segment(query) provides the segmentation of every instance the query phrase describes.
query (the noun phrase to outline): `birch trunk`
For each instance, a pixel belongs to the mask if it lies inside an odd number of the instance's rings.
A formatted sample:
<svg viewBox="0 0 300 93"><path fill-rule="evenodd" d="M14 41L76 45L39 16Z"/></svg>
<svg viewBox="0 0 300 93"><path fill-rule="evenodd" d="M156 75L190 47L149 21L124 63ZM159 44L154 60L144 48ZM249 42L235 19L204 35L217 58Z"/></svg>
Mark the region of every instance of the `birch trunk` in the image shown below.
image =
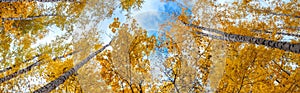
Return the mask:
<svg viewBox="0 0 300 93"><path fill-rule="evenodd" d="M8 75L1 78L0 79L0 84L4 82L12 79L13 78L14 78L19 75L27 72L30 71L35 67L41 64L41 62L40 61L44 59L41 59L39 60L38 61L23 69L19 70L18 71L13 73L13 74ZM56 57L51 60L56 60L62 58L66 57L65 56L65 55L57 57ZM72 55L78 52L79 51L75 51L69 54L67 54L67 56Z"/></svg>
<svg viewBox="0 0 300 93"><path fill-rule="evenodd" d="M300 43L296 44L293 44L289 42L275 41L271 40L267 40L263 38L258 38L250 36L247 36L235 34L229 34L219 30L215 29L208 28L200 26L197 26L192 24L188 24L184 22L181 22L184 24L191 27L195 27L195 28L212 32L216 33L221 35L222 36L218 36L201 32L196 32L196 34L197 34L210 37L216 39L230 41L237 42L250 43L259 45L263 45L268 47L280 49L286 51L297 53L300 53Z"/></svg>
<svg viewBox="0 0 300 93"><path fill-rule="evenodd" d="M62 84L73 74L79 70L77 69L79 69L91 59L95 56L101 52L107 47L111 44L110 43L106 45L102 48L93 53L91 53L88 57L83 60L78 64L66 72L64 73L56 79L52 81L44 86L34 91L33 93L48 93L50 92L61 84Z"/></svg>

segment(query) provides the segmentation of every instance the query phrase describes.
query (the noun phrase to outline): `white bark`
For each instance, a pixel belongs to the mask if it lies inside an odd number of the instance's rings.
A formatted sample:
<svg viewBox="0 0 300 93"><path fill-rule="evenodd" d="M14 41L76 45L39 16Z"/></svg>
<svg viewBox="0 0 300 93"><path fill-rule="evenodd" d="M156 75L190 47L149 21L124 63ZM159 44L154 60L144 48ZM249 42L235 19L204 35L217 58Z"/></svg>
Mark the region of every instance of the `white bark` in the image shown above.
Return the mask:
<svg viewBox="0 0 300 93"><path fill-rule="evenodd" d="M56 79L52 81L44 86L34 91L33 93L48 93L50 92L61 84L62 84L72 75L76 72L79 70L77 69L79 69L91 59L99 53L103 51L104 49L110 45L110 43L106 45L102 48L93 53L91 53L88 57L83 60L78 64L76 65L72 68L66 72L64 73Z"/></svg>

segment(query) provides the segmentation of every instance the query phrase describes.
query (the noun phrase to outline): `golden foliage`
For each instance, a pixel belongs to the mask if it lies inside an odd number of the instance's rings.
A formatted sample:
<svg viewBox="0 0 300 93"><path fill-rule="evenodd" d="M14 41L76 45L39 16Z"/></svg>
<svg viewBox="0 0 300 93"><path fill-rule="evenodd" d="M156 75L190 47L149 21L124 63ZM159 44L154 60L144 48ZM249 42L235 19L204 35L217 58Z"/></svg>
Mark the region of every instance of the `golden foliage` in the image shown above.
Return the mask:
<svg viewBox="0 0 300 93"><path fill-rule="evenodd" d="M123 9L127 11L129 11L131 9L137 8L138 9L142 7L143 6L141 6L144 1L145 0L120 0L122 9Z"/></svg>
<svg viewBox="0 0 300 93"><path fill-rule="evenodd" d="M109 27L112 31L114 34L116 31L116 29L120 27L120 25L119 18L114 18L114 22L113 23L109 25Z"/></svg>
<svg viewBox="0 0 300 93"><path fill-rule="evenodd" d="M282 41L292 34L298 34L299 28L299 4L297 0L292 0L286 3L269 1L267 2L273 7L260 5L258 1L246 0L224 4L220 4L213 1L202 0L198 0L192 10L193 16L182 14L176 17L177 21L171 21L162 25L160 30L165 34L158 36L149 36L146 30L138 26L137 22L134 18L130 23L121 23L118 18L114 18L113 22L108 26L116 36L111 44L112 49L104 51L96 56L96 58L82 70L68 78L65 82L52 92L104 92L122 92L126 93L147 92L153 93L162 92L166 93L173 92L262 92L299 92L300 76L300 55L298 54L264 46L247 43L243 43L221 40L212 40L211 38L200 35L194 32L205 32L204 30L191 27L188 25L181 25L182 22L219 30L231 34L261 38L278 42ZM75 32L72 32L73 28L65 24L72 24L78 20L73 18L78 18L80 13L84 11L87 3L91 3L87 7L91 9L95 6L97 6L96 1L84 1L70 3L59 2L50 8L57 15L40 16L48 11L38 6L36 2L6 2L0 3L0 16L3 20L1 21L0 48L1 67L12 67L12 68L0 74L1 78L27 67L38 60L40 60L40 64L24 74L2 83L0 91L5 92L12 90L22 91L16 87L21 87L26 86L19 79L25 79L36 76L36 77L49 82L55 79L66 71L72 68L77 61L86 57L88 53L93 50L97 50L104 46L98 42L99 36L96 28L97 24L88 31L83 30L84 34L77 38L71 43L64 42ZM72 29L65 35L48 44L34 48L32 46L36 41L45 37L48 32L45 28L53 24L63 29L66 27ZM143 2L142 0L121 0L120 5L122 9L128 11L135 8L140 8ZM156 53L160 53L167 56L159 57L162 62L158 68L160 72L153 72L153 62L149 59ZM102 4L100 8L110 7L107 11L103 9L97 16L104 14L103 19L108 16L112 15L115 8L116 7ZM65 54L77 50L82 50L79 54L74 57ZM294 37L298 39L287 40L295 45L299 43L298 37ZM29 86L32 90L43 86L43 84L38 84L33 86ZM206 32L214 35L223 36L219 33L206 31ZM84 24L91 21L86 20L79 20ZM62 58L56 59L52 58L63 54ZM164 31L164 27L171 27L168 31ZM33 58L36 54L42 54L36 58ZM25 64L24 60L32 58ZM153 77L155 73L159 73L159 76ZM100 23L100 18L96 23ZM186 10L183 7L182 12Z"/></svg>

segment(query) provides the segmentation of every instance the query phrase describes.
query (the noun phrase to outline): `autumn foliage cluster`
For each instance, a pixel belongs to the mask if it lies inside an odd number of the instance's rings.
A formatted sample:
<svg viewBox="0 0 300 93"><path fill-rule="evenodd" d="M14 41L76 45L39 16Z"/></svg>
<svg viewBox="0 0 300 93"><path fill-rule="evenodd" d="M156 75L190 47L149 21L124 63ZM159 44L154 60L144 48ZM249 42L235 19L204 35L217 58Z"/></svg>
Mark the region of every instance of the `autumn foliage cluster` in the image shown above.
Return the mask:
<svg viewBox="0 0 300 93"><path fill-rule="evenodd" d="M0 92L54 92L80 93L84 92L93 93L111 92L134 93L171 93L176 92L180 93L193 92L199 93L208 92L218 92L279 93L295 93L300 92L300 32L300 1L295 0L285 1L262 1L242 0L238 2L228 2L222 3L217 1L195 0L193 5L188 4L189 0L160 0L164 3L173 2L182 8L181 14L168 14L168 22L161 23L155 35L150 34L146 29L139 25L138 21L132 15L132 11L137 11L142 8L145 1L141 0L47 0L24 1L6 0L0 4ZM125 22L120 21L119 17L112 17L118 8L127 11ZM106 19L112 19L107 32L99 28L100 23ZM42 42L54 33L60 34L46 43ZM186 10L191 10L190 14L186 14ZM105 36L110 40L103 40ZM104 44L103 41L110 41Z"/></svg>

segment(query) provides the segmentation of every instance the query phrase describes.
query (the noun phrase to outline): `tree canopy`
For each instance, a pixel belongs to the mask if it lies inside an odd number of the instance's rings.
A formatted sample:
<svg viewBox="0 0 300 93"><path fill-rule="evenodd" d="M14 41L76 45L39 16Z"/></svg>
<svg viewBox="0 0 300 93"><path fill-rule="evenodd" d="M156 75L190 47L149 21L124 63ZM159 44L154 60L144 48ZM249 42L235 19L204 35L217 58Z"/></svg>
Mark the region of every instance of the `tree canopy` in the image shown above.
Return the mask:
<svg viewBox="0 0 300 93"><path fill-rule="evenodd" d="M50 92L77 93L87 92L98 93L107 92L138 93L154 93L161 92L165 93L208 92L283 92L300 93L300 32L300 4L299 0L281 1L258 1L246 0L225 2L217 0L212 1L202 0L166 0L154 1L153 6L164 6L157 9L161 13L145 12L147 20L136 17L141 10L149 8L149 2L145 0L37 0L29 1L5 0L0 2L0 52L0 92L23 92L46 93ZM145 26L159 25L155 30L145 28L141 21L157 20ZM155 19L149 17L150 13L160 17Z"/></svg>

